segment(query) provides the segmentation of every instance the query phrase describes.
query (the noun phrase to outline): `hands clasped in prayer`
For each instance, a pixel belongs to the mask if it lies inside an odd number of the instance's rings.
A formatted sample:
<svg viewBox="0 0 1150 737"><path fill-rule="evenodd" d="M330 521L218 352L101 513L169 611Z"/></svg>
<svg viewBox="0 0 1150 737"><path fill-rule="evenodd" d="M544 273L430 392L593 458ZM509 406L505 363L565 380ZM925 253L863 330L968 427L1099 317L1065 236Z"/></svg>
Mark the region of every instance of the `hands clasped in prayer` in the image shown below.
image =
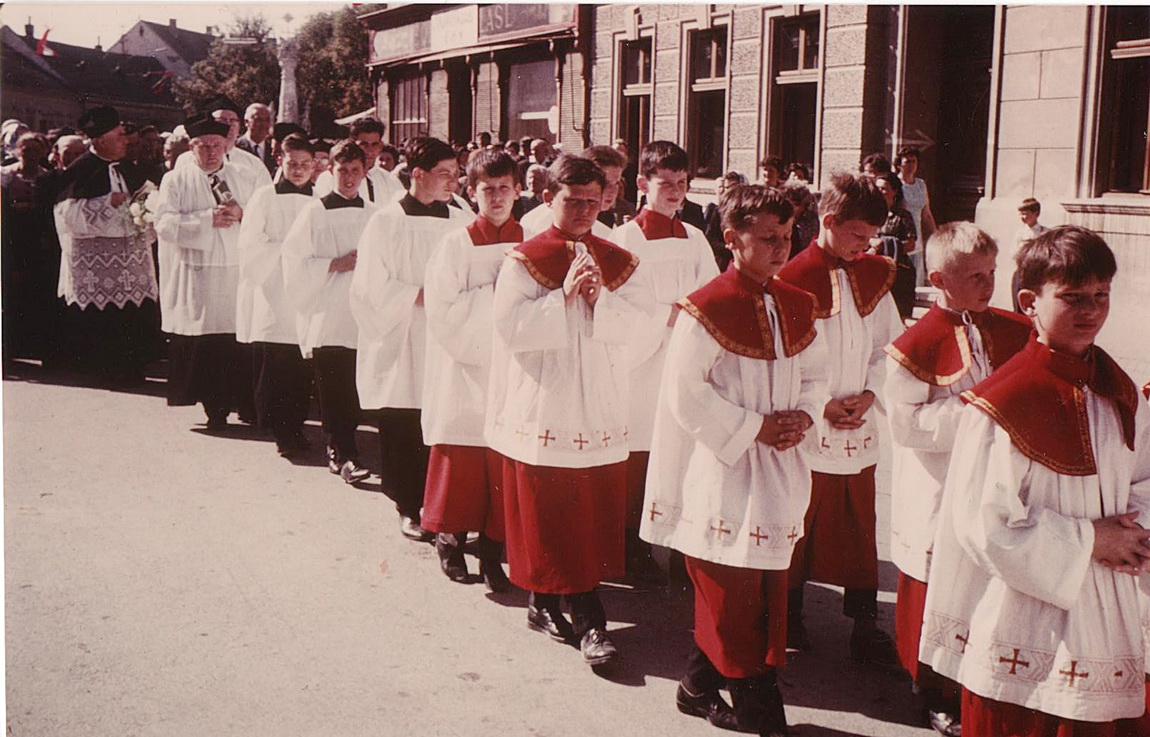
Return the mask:
<svg viewBox="0 0 1150 737"><path fill-rule="evenodd" d="M229 228L241 222L243 214L243 210L238 203L232 202L227 204L222 204L215 207L212 212L212 226L216 228Z"/></svg>
<svg viewBox="0 0 1150 737"><path fill-rule="evenodd" d="M825 405L824 416L834 428L844 430L857 429L866 423L864 416L874 402L875 396L870 390L839 399L832 399Z"/></svg>
<svg viewBox="0 0 1150 737"><path fill-rule="evenodd" d="M769 415L764 415L762 424L756 440L771 446L780 451L787 450L798 445L804 439L806 430L813 426L813 421L807 413L803 411L786 410L777 412Z"/></svg>
<svg viewBox="0 0 1150 737"><path fill-rule="evenodd" d="M573 261L566 276L563 286L564 295L569 299L576 294L581 295L589 307L594 307L599 296L602 273L589 252L581 252Z"/></svg>

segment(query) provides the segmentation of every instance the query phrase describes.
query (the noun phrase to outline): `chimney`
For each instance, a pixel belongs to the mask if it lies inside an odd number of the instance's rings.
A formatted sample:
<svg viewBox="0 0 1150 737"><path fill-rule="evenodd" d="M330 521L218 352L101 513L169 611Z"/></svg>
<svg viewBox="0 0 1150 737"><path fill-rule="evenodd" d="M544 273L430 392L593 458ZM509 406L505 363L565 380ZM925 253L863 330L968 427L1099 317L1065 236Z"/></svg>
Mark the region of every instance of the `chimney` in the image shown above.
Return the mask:
<svg viewBox="0 0 1150 737"><path fill-rule="evenodd" d="M31 22L31 18L29 18L28 22L25 26L25 35L26 39L33 40L35 39L34 27Z"/></svg>
<svg viewBox="0 0 1150 737"><path fill-rule="evenodd" d="M169 27L173 29L177 29L177 20L173 18L169 18Z"/></svg>
<svg viewBox="0 0 1150 737"><path fill-rule="evenodd" d="M97 42L94 48L95 52L102 52L103 50L99 37L97 37Z"/></svg>

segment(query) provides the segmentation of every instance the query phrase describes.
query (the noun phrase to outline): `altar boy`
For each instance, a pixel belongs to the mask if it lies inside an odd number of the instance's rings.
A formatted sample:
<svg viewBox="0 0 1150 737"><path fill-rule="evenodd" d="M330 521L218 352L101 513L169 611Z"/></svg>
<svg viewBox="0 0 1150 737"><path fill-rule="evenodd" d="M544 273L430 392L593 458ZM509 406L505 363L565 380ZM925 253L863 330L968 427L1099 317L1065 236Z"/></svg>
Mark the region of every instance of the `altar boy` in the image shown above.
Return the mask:
<svg viewBox="0 0 1150 737"><path fill-rule="evenodd" d="M482 578L492 592L504 592L510 587L501 565L503 531L502 458L487 446L483 433L491 361L492 313L495 283L506 252L523 242L523 230L511 215L519 191L517 162L502 150L481 150L471 157L467 167L469 196L479 205L479 214L467 227L450 232L427 268L425 301L428 327L427 358L423 400L422 424L425 441L431 446L421 526L436 534L436 547L442 571L453 581L469 583L463 545L469 530L481 533L476 544Z"/></svg>
<svg viewBox="0 0 1150 737"><path fill-rule="evenodd" d="M927 251L928 278L940 292L938 300L923 317L885 349L889 357L883 395L893 440L891 524L891 559L900 570L894 632L901 664L912 676L935 731L955 737L960 734L957 686L936 676L917 662L923 609L943 484L963 405L959 395L991 374L1024 346L1031 331L1030 320L990 307L998 249L993 239L971 222L944 223L932 234Z"/></svg>
<svg viewBox="0 0 1150 737"><path fill-rule="evenodd" d="M681 551L695 589L695 647L675 698L680 712L709 719L715 726L767 735L786 734L786 720L774 670L785 660L787 572L809 498L809 468L798 448L826 400L826 350L816 331L815 306L812 296L775 278L789 256L793 211L780 190L745 184L727 192L720 205L724 239L733 256L733 267L679 302L684 313L677 319L667 353L654 429L641 532L645 540ZM733 711L718 693L725 681L733 700Z"/></svg>
<svg viewBox="0 0 1150 737"><path fill-rule="evenodd" d="M545 197L554 216L553 226L511 251L503 264L495 292L493 319L495 330L485 435L490 446L505 456L503 479L507 554L512 582L529 591L528 626L561 641L578 641L585 663L594 666L609 663L618 653L606 630L606 613L595 589L600 580L622 574L626 480L629 352L633 332L652 308L651 290L637 275L638 258L590 232L600 210L605 177L590 159L568 156L557 162ZM575 627L559 609L562 596L567 597Z"/></svg>
<svg viewBox="0 0 1150 737"><path fill-rule="evenodd" d="M1150 520L1150 407L1139 398L1136 385L1094 340L1106 320L1116 262L1110 249L1096 233L1077 226L1060 226L1025 244L1016 259L1021 278L1020 305L1037 330L1025 347L989 377L962 395L965 402L946 478L930 575L933 582L927 589L920 660L962 686L962 732L965 737L1000 735L1111 735L1127 733L1145 709L1144 652L1137 576L1150 556L1150 532L1140 526Z"/></svg>

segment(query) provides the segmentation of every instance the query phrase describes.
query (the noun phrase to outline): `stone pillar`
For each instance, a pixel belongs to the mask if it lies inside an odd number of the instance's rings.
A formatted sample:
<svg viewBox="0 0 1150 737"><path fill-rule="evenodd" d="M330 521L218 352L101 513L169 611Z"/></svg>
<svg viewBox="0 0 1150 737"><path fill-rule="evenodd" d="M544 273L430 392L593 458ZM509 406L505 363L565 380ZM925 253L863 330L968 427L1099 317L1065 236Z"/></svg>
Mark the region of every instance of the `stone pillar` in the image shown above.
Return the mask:
<svg viewBox="0 0 1150 737"><path fill-rule="evenodd" d="M299 118L297 89L296 84L296 71L298 60L298 43L295 38L280 39L278 50L278 57L281 68L281 83L277 122L286 122L297 123Z"/></svg>

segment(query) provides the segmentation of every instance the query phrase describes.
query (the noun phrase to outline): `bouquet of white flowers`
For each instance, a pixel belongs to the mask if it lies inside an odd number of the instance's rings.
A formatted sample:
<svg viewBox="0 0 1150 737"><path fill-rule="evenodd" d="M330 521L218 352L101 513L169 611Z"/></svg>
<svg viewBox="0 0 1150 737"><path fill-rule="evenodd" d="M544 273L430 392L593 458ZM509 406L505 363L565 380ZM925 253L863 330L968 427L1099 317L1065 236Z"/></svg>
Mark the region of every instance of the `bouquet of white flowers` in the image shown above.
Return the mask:
<svg viewBox="0 0 1150 737"><path fill-rule="evenodd" d="M158 204L159 190L150 180L146 180L143 186L134 192L128 204L128 212L141 235L145 235L150 240L155 238L154 229L154 224Z"/></svg>

